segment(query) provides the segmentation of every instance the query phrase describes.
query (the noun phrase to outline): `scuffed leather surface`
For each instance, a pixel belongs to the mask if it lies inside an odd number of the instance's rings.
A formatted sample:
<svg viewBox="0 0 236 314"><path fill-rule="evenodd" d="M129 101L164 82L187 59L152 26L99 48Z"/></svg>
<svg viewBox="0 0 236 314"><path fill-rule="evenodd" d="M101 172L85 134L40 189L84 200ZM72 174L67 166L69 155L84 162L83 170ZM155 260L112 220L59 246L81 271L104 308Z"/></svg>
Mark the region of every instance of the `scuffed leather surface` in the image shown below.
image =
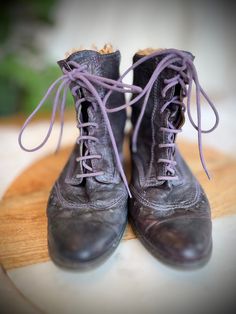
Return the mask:
<svg viewBox="0 0 236 314"><path fill-rule="evenodd" d="M176 181L159 181L157 177L166 174L165 164L156 162L160 158L164 158L168 159L168 149L158 148L158 144L167 143L167 134L159 131L159 127L167 127L167 122L171 115L179 114L178 109L166 110L161 115L160 110L164 103L172 98L175 92L174 88L170 89L165 98L161 97L161 91L164 87L164 78L170 78L175 74L173 70L165 69L155 83L149 98L146 111L141 125L138 138L137 153L132 153L132 177L130 186L133 197L130 201L129 212L132 224L144 244L149 250L153 254L168 263L178 266L185 266L197 263L207 259L211 251L212 242L211 235L211 215L209 203L205 194L201 186L188 167L177 149L175 155L177 175L179 179ZM134 84L144 87L161 58L160 57L148 61L134 71ZM135 125L141 109L142 101L137 105L132 108L132 123ZM135 61L141 56L135 56L133 61Z"/></svg>
<svg viewBox="0 0 236 314"><path fill-rule="evenodd" d="M102 159L92 161L92 166L95 171L103 171L104 175L86 178L83 182L75 176L82 173L83 169L81 163L76 162L76 158L80 156L81 152L80 146L76 143L70 157L52 189L48 203L47 211L48 219L48 234L49 250L52 257L56 263L66 267L79 268L92 263L104 256L105 257L115 249L119 242L123 233L127 220L127 192L118 172L108 132L101 112L94 100L83 88L79 92L95 105L89 106L88 111L89 122L95 122L100 126L96 129L92 127L89 130L89 134L98 138L100 142L96 143L89 140L88 147L90 154L98 154L102 156ZM119 72L120 55L119 51L106 55L101 55L94 51L81 51L72 55L66 60L58 61L61 67L66 66L67 62L72 60L82 65L86 64L90 73L118 80ZM110 114L109 117L120 155L122 155L122 151L124 128L126 117L125 110L114 114ZM107 103L107 107L114 107L119 106L125 103L124 95L113 91ZM107 91L100 87L96 88L102 98ZM75 118L79 118L78 111Z"/></svg>

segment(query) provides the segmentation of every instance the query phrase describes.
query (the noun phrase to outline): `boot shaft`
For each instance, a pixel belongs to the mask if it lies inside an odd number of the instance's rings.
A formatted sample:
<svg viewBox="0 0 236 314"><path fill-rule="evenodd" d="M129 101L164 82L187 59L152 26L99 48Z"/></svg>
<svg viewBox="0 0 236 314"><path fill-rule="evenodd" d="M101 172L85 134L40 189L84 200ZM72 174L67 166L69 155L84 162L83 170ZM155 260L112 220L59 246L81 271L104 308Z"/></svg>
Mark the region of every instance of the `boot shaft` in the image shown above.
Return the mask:
<svg viewBox="0 0 236 314"><path fill-rule="evenodd" d="M146 177L147 181L147 185L158 185L163 183L162 181L157 179L166 175L166 167L165 163L156 164L158 160L169 160L174 150L170 147L163 147L170 143L170 134L167 132L163 132L163 128L169 128L170 122L178 130L184 122L184 116L183 111L180 105L173 102L163 110L166 104L174 99L178 99L179 102L182 102L183 94L183 90L181 85L177 84L165 91L165 89L171 80L180 74L177 70L170 67L165 67L160 73L154 82L148 98L145 111L139 130L137 140L137 152L141 159L144 166L147 170ZM168 54L163 51L163 54L153 57L142 63L134 69L134 75L133 84L142 87L144 90L157 67L161 65ZM143 105L145 95L132 108L132 114L131 118L133 126L135 127ZM141 54L136 54L133 59L134 63L138 61L145 56ZM178 62L172 64L178 68L184 66ZM172 134L171 141L174 143L176 135ZM194 58L190 53L184 52L189 57Z"/></svg>
<svg viewBox="0 0 236 314"><path fill-rule="evenodd" d="M120 77L119 69L121 56L118 50L114 52L103 54L93 50L84 50L72 53L70 56L63 60L57 61L62 70L64 68L69 71L73 70L73 66L69 66L67 62L73 61L77 63L81 66L85 66L86 70L90 73L94 75L99 76L110 79L116 80ZM118 149L120 154L122 153L123 138L124 130L126 119L126 114L125 109L114 114L108 114ZM106 106L109 108L114 108L125 103L125 99L124 94L114 91L113 91L108 99ZM76 101L77 96L81 98L84 97L89 101L94 101L94 100L85 88L81 87L78 91L78 95L73 99ZM108 91L104 88L100 86L95 86L96 90L101 98L105 98L104 97ZM100 124L103 120L101 112L99 110L95 112L97 117L90 117L95 120ZM76 85L76 81L71 84L71 89ZM77 114L78 117L78 111Z"/></svg>
<svg viewBox="0 0 236 314"><path fill-rule="evenodd" d="M171 88L163 95L163 92L167 84L167 80L170 80L180 73L177 71L167 66L159 75L155 81L152 88L151 92L149 96L145 113L146 118L158 120L162 119L164 121L168 119L170 110L173 118L173 114L179 106L175 106L174 104L169 108L165 112L161 112L161 108L166 102L170 101L174 96L178 96L182 99L182 89L181 85L176 85ZM133 84L140 87L144 89L149 81L154 72L157 67L168 54L163 49L163 54L154 57L142 63L134 69ZM133 106L132 111L132 119L134 125L141 110L141 108L144 100L144 96ZM133 59L133 63L137 62L145 56L141 52L134 55ZM194 58L192 54L188 52L182 51L189 59L189 57L193 60ZM183 65L177 62L173 64L178 67ZM162 117L161 116L164 113Z"/></svg>

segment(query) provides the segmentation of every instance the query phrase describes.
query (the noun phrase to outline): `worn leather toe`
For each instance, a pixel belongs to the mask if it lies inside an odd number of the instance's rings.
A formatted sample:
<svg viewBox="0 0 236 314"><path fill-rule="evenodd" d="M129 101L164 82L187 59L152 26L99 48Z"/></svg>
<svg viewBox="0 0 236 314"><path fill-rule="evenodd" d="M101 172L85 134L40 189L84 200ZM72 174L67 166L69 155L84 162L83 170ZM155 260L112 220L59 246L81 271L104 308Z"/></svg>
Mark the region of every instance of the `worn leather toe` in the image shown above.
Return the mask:
<svg viewBox="0 0 236 314"><path fill-rule="evenodd" d="M212 243L211 234L211 222L210 218L189 218L185 216L184 217L172 218L167 219L160 222L156 221L148 226L143 234L145 242L148 244L153 254L161 258L166 262L173 265L187 267L187 266L192 267L202 264L207 261L210 255Z"/></svg>
<svg viewBox="0 0 236 314"><path fill-rule="evenodd" d="M81 219L72 217L67 219L63 218L55 218L49 225L48 233L49 251L52 258L56 263L64 267L75 268L88 268L94 266L96 266L112 253L118 244L121 236L117 232L112 226L103 222L95 221L81 221Z"/></svg>

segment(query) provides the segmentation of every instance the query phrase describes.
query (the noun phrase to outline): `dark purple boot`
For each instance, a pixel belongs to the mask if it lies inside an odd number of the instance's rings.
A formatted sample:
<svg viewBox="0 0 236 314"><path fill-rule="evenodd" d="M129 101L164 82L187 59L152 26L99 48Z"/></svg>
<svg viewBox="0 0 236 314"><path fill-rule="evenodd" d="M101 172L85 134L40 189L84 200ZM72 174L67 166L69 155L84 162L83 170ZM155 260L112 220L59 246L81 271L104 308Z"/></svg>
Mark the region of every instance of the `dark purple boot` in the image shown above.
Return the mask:
<svg viewBox="0 0 236 314"><path fill-rule="evenodd" d="M193 62L193 56L189 53L172 49L157 51L147 56L136 54L134 58L134 84L143 88L144 92L137 97L133 97L132 122L134 127L132 149L132 177L130 188L133 197L130 201L129 212L130 220L135 231L142 242L151 253L162 261L175 266L185 268L193 268L205 264L210 256L212 248L212 228L210 207L206 196L201 186L186 164L178 150L175 143L177 133L179 133L184 122L184 114L186 107L183 102L184 97L187 97L187 108L190 121L198 130L200 154L203 166L206 169L201 148L201 122L199 117L197 125L191 120L190 101L192 83L195 82L197 90L197 98L201 92L213 109L216 116L216 124L210 131L214 129L218 122L218 115L213 105L199 84L196 71ZM199 99L197 99L197 108L199 115L201 109Z"/></svg>
<svg viewBox="0 0 236 314"><path fill-rule="evenodd" d="M107 108L113 109L125 104L124 93L135 91L132 86L118 82L120 57L119 51L103 54L90 50L85 50L74 53L64 60L58 62L64 74L49 89L45 97L33 113L28 119L22 129L19 140L21 147L30 152L41 147L46 141L51 132L55 111L60 110L63 124L63 115L65 107L65 97L68 87L71 91L75 101L77 126L80 130L80 134L69 159L56 182L51 192L47 207L48 225L48 248L52 260L61 266L70 268L81 269L98 265L114 252L121 239L127 223L127 211L128 187L121 163L126 114L124 110L114 113L107 114ZM30 150L23 147L21 140L22 133L32 117L41 106L49 94L60 83L54 101L52 118L50 128L45 140L37 147ZM110 97L105 97L110 90Z"/></svg>

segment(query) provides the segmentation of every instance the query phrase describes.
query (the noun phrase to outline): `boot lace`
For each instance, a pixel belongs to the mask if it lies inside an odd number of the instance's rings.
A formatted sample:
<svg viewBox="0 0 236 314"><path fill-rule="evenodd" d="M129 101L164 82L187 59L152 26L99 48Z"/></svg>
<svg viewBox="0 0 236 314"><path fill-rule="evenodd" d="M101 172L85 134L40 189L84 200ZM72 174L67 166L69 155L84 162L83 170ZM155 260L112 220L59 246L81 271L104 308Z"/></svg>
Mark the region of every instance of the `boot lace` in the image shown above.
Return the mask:
<svg viewBox="0 0 236 314"><path fill-rule="evenodd" d="M121 77L118 81L114 80L89 73L86 69L86 65L81 65L73 61L69 61L67 64L71 70L67 70L63 67L63 75L56 80L49 88L44 96L38 105L26 120L20 131L18 139L19 144L22 149L28 152L32 152L37 150L44 146L51 134L55 120L57 110L60 110L60 132L56 151L59 149L61 142L63 132L64 120L64 115L66 104L66 98L68 90L72 82L76 83L72 89L72 93L77 99L75 103L77 111L86 99L85 97L79 99L77 93L79 88L84 88L95 101L100 109L104 119L112 145L118 169L130 197L131 195L126 177L120 159L119 154L108 115L108 110L106 107L106 103L111 93L115 91L122 93L139 93L143 90L140 87L123 83ZM25 147L22 142L22 136L25 129L57 86L52 108L52 113L48 130L42 142L38 145L36 147L30 148ZM104 171L94 172L92 167L88 165L87 161L93 159L99 159L103 157L99 155L90 155L87 148L83 156L78 157L77 161L82 163L83 168L87 171L77 175L78 178L93 177L103 174ZM94 136L84 135L83 129L89 127L98 127L97 123L87 122L84 123L80 123L76 126L80 129L80 135L77 139L78 144L82 142L85 143L89 140L96 142L100 140ZM99 86L110 91L102 100L95 86ZM122 110L124 106L116 107L117 111Z"/></svg>

